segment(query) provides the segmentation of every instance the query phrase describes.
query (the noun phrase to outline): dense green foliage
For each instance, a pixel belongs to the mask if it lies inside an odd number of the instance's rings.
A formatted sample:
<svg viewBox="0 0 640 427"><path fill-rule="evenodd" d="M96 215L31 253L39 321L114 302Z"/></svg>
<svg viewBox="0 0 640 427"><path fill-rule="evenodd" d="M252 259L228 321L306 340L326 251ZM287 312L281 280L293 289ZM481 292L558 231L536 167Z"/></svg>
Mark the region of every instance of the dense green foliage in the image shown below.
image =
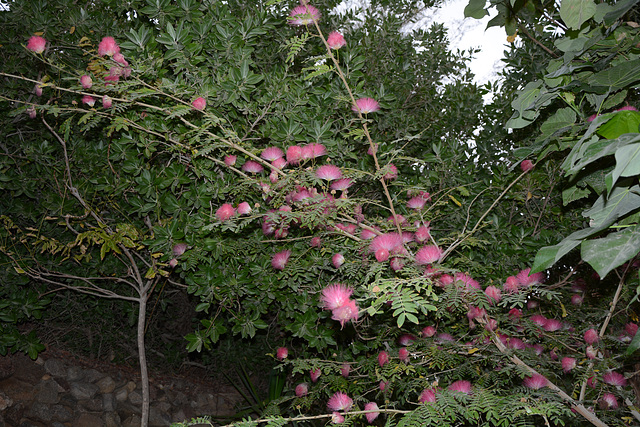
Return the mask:
<svg viewBox="0 0 640 427"><path fill-rule="evenodd" d="M16 327L27 316L63 312L49 292L63 290L135 304L125 309L143 337L146 307L153 295L164 310L186 291L196 302L186 343L188 351L210 353L224 335L246 340L266 335L290 387L253 408L279 426L289 415L350 411L326 401L340 391L353 398L353 413L375 401L390 425L583 425L586 419L597 425L624 425L634 418L632 388L610 379L612 373L633 372L634 349L640 346L637 324L638 183L638 112L627 110L587 117L629 104L637 106L640 55L638 27L620 18L633 19L632 1L594 6L587 0L564 0L559 11L552 4L495 2L500 14L491 23L528 35L508 56L502 92L486 107L467 67L468 53L449 53L445 29L438 25L403 36L400 31L415 9L416 2L376 2L362 14L330 15L334 2L314 3L323 16L302 26L286 18L296 5L286 1L205 3L191 1L103 2L78 10L63 3L58 11L46 2L16 2L2 13L2 105L4 138L0 172L2 222L0 249L6 268L0 352L40 350L33 334L21 335ZM381 110L360 115L353 102L374 97ZM339 28L347 45L331 50L326 37ZM43 53L26 46L35 33L48 41ZM104 53L106 35L114 38L123 57ZM287 165L274 164L264 150L286 152ZM486 2L471 1L466 14L481 17ZM566 31L560 38L544 29L555 23ZM575 21L574 8L596 9ZM346 422L365 423L365 416L346 414ZM98 303L91 311L108 317L110 312ZM294 148L306 149L307 156L294 160ZM405 233L403 244L392 243L399 231ZM547 274L528 276L533 265ZM530 384L541 373L549 383ZM583 262L571 250L581 244ZM303 382L309 393L293 392ZM569 370L562 358L577 362ZM159 308L154 318L170 315ZM287 346L288 356L275 351Z"/></svg>

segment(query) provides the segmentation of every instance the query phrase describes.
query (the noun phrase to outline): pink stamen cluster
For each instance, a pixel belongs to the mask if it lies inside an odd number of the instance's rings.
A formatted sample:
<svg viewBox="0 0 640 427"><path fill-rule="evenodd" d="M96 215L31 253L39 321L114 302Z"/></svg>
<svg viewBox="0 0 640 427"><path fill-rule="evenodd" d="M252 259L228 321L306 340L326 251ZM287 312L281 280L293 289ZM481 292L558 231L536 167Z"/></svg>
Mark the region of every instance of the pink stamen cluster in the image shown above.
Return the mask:
<svg viewBox="0 0 640 427"><path fill-rule="evenodd" d="M324 288L320 299L324 309L331 310L332 312L332 319L340 322L342 328L344 324L350 320L358 320L358 307L355 301L350 299L353 292L353 290L344 285L339 283L335 283Z"/></svg>

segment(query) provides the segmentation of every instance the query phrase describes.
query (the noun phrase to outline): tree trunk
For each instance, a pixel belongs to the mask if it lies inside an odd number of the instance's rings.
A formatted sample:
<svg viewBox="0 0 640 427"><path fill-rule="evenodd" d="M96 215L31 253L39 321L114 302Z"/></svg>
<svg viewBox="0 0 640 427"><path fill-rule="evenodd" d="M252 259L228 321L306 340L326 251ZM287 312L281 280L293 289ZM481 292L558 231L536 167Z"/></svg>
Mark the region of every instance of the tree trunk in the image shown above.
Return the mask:
<svg viewBox="0 0 640 427"><path fill-rule="evenodd" d="M146 293L140 296L139 305L139 312L137 328L137 340L141 379L142 395L141 418L141 427L147 427L148 423L150 407L150 402L149 381L146 358L145 347L145 336L146 308L148 296Z"/></svg>

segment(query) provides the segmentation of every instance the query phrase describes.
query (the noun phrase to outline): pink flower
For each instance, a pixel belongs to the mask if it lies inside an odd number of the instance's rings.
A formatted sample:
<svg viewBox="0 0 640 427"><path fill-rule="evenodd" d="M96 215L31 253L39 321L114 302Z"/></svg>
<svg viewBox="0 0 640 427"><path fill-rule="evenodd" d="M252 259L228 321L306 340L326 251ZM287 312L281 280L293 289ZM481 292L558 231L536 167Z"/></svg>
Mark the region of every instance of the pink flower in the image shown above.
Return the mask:
<svg viewBox="0 0 640 427"><path fill-rule="evenodd" d="M498 288L494 286L488 286L485 290L485 294L487 297L491 306L492 304L500 302L502 294L501 290Z"/></svg>
<svg viewBox="0 0 640 427"><path fill-rule="evenodd" d="M386 261L389 257L389 251L386 249L382 248L375 251L375 257L378 262L382 262Z"/></svg>
<svg viewBox="0 0 640 427"><path fill-rule="evenodd" d="M599 401L599 405L601 409L617 409L618 407L618 402L616 397L611 393L604 393L600 399Z"/></svg>
<svg viewBox="0 0 640 427"><path fill-rule="evenodd" d="M301 5L296 7L290 12L289 23L290 25L299 26L305 26L310 24L319 20L321 15L318 9L312 6L308 5Z"/></svg>
<svg viewBox="0 0 640 427"><path fill-rule="evenodd" d="M329 35L327 39L327 43L331 49L338 49L344 46L346 43L344 38L343 35L336 31L332 31Z"/></svg>
<svg viewBox="0 0 640 427"><path fill-rule="evenodd" d="M126 67L129 65L125 58L124 57L121 53L117 53L113 55L113 60L118 63Z"/></svg>
<svg viewBox="0 0 640 427"><path fill-rule="evenodd" d="M34 88L34 92L36 95L37 96L42 96L43 90L43 89L42 85L38 84L36 84Z"/></svg>
<svg viewBox="0 0 640 427"><path fill-rule="evenodd" d="M394 164L390 163L386 166L387 172L383 175L383 179L387 180L391 180L396 179L398 175L398 171L396 166Z"/></svg>
<svg viewBox="0 0 640 427"><path fill-rule="evenodd" d="M37 114L37 113L34 107L33 106L29 106L26 111L30 118L32 119L36 118Z"/></svg>
<svg viewBox="0 0 640 427"><path fill-rule="evenodd" d="M330 410L335 411L348 411L352 408L353 401L348 395L342 392L335 392L328 402L327 406Z"/></svg>
<svg viewBox="0 0 640 427"><path fill-rule="evenodd" d="M402 334L398 339L398 344L402 346L407 346L413 344L413 343L416 339L417 338L413 335L409 334Z"/></svg>
<svg viewBox="0 0 640 427"><path fill-rule="evenodd" d="M339 424L344 423L345 419L343 415L342 415L338 412L333 412L332 415L332 423L335 424Z"/></svg>
<svg viewBox="0 0 640 427"><path fill-rule="evenodd" d="M436 332L436 328L433 326L428 326L422 329L422 336L425 337L432 337L434 336Z"/></svg>
<svg viewBox="0 0 640 427"><path fill-rule="evenodd" d="M398 356L401 361L405 363L407 363L409 360L409 351L407 348L403 347L399 349Z"/></svg>
<svg viewBox="0 0 640 427"><path fill-rule="evenodd" d="M215 216L221 221L225 221L231 218L232 217L236 214L235 210L231 204L225 203L219 208L217 210Z"/></svg>
<svg viewBox="0 0 640 427"><path fill-rule="evenodd" d="M278 147L272 146L274 147L269 147L264 149L261 154L262 155L259 156L268 161L274 161L283 157L284 157L284 152Z"/></svg>
<svg viewBox="0 0 640 427"><path fill-rule="evenodd" d="M511 320L515 320L520 319L522 315L522 311L520 309L514 308L509 311L508 315Z"/></svg>
<svg viewBox="0 0 640 427"><path fill-rule="evenodd" d="M530 275L531 267L523 270L516 275L516 278L521 286L525 287L541 283L544 279L544 274L540 272L536 273Z"/></svg>
<svg viewBox="0 0 640 427"><path fill-rule="evenodd" d="M441 249L436 246L432 245L427 245L418 250L415 256L415 260L418 265L424 265L431 264L438 261L442 255Z"/></svg>
<svg viewBox="0 0 640 427"><path fill-rule="evenodd" d="M534 374L531 376L527 376L523 381L523 386L536 390L546 387L548 383L548 381L543 375L539 374Z"/></svg>
<svg viewBox="0 0 640 427"><path fill-rule="evenodd" d="M367 411L377 411L375 412L370 412L365 414L367 420L370 424L379 416L380 412L378 412L379 407L378 406L375 402L370 402L366 404L365 403L364 410Z"/></svg>
<svg viewBox="0 0 640 427"><path fill-rule="evenodd" d="M389 354L385 351L381 351L378 356L378 362L381 367L382 367L389 362Z"/></svg>
<svg viewBox="0 0 640 427"><path fill-rule="evenodd" d="M590 345L586 348L585 353L588 359L592 360L596 358L597 354L597 352L595 348L592 346Z"/></svg>
<svg viewBox="0 0 640 427"><path fill-rule="evenodd" d="M232 166L235 165L237 158L237 156L233 155L226 155L224 159L224 163L228 166Z"/></svg>
<svg viewBox="0 0 640 427"><path fill-rule="evenodd" d="M584 339L587 344L594 344L598 342L599 341L599 337L597 332L593 329L588 329L584 334Z"/></svg>
<svg viewBox="0 0 640 427"><path fill-rule="evenodd" d="M320 299L323 304L324 309L333 310L342 306L346 304L349 300L353 292L353 290L345 285L340 283L336 283L323 289L322 293L322 297Z"/></svg>
<svg viewBox="0 0 640 427"><path fill-rule="evenodd" d="M98 55L101 56L107 55L112 56L120 52L120 49L113 37L104 37L99 44L98 49Z"/></svg>
<svg viewBox="0 0 640 427"><path fill-rule="evenodd" d="M311 159L322 156L328 154L325 146L321 144L315 143L311 143L301 147L301 159Z"/></svg>
<svg viewBox="0 0 640 427"><path fill-rule="evenodd" d="M276 355L277 359L281 361L287 358L288 356L288 349L285 347L279 347L277 350Z"/></svg>
<svg viewBox="0 0 640 427"><path fill-rule="evenodd" d="M354 300L348 300L345 304L332 310L332 319L340 322L342 329L345 323L351 320L357 320L359 316L359 310L357 305Z"/></svg>
<svg viewBox="0 0 640 427"><path fill-rule="evenodd" d="M543 326L544 329L549 332L553 332L562 329L563 325L564 324L560 321L556 319L547 319Z"/></svg>
<svg viewBox="0 0 640 427"><path fill-rule="evenodd" d="M582 305L583 299L584 299L582 295L578 294L574 294L571 298L571 303L574 305Z"/></svg>
<svg viewBox="0 0 640 427"><path fill-rule="evenodd" d="M285 250L275 254L272 259L271 264L274 269L280 270L284 270L285 266L287 263L291 254L291 250Z"/></svg>
<svg viewBox="0 0 640 427"><path fill-rule="evenodd" d="M178 264L178 260L176 258L172 258L168 263L171 268L175 268Z"/></svg>
<svg viewBox="0 0 640 427"><path fill-rule="evenodd" d="M310 371L310 375L312 382L316 383L321 374L321 370L318 368L314 370L312 370Z"/></svg>
<svg viewBox="0 0 640 427"><path fill-rule="evenodd" d="M283 169L287 164L287 162L285 158L281 157L272 161L271 163L275 168L279 169Z"/></svg>
<svg viewBox="0 0 640 427"><path fill-rule="evenodd" d="M391 251L402 244L402 238L399 234L395 233L387 233L380 235L376 236L371 242L369 247L371 251L375 252L381 249L384 249L388 251Z"/></svg>
<svg viewBox="0 0 640 427"><path fill-rule="evenodd" d="M263 166L256 162L252 160L247 160L243 165L241 169L243 171L251 173L259 173L263 171L264 170Z"/></svg>
<svg viewBox="0 0 640 427"><path fill-rule="evenodd" d="M481 290L481 286L480 286L479 282L474 279L467 274L459 272L454 275L455 279L456 282L460 282L464 284L466 289L470 289L472 288L476 289Z"/></svg>
<svg viewBox="0 0 640 427"><path fill-rule="evenodd" d="M380 381L379 386L380 391L384 392L387 387L389 384L389 382L387 381Z"/></svg>
<svg viewBox="0 0 640 427"><path fill-rule="evenodd" d="M345 363L345 364L342 365L340 369L341 375L346 378L348 377L351 369L350 365Z"/></svg>
<svg viewBox="0 0 640 427"><path fill-rule="evenodd" d="M91 96L87 95L84 95L82 99L82 102L87 105L91 107L93 107L95 103L95 99Z"/></svg>
<svg viewBox="0 0 640 427"><path fill-rule="evenodd" d="M27 49L35 53L40 54L44 52L46 45L46 40L42 37L33 35L29 40L27 45Z"/></svg>
<svg viewBox="0 0 640 427"><path fill-rule="evenodd" d="M332 262L335 268L339 268L345 261L345 259L343 255L339 253L335 253L332 258Z"/></svg>
<svg viewBox="0 0 640 427"><path fill-rule="evenodd" d="M118 82L119 80L119 76L118 76L109 75L104 77L105 83L105 85L114 84Z"/></svg>
<svg viewBox="0 0 640 427"><path fill-rule="evenodd" d="M602 378L603 382L604 382L611 385L623 387L627 385L627 381L625 377L621 374L614 371L610 371L610 372L605 373Z"/></svg>
<svg viewBox="0 0 640 427"><path fill-rule="evenodd" d="M431 389L424 389L420 395L419 398L419 402L422 403L432 403L436 401L436 394L434 389L430 388Z"/></svg>
<svg viewBox="0 0 640 427"><path fill-rule="evenodd" d="M564 357L561 361L563 372L567 373L574 369L576 365L576 359L574 358L568 357Z"/></svg>
<svg viewBox="0 0 640 427"><path fill-rule="evenodd" d="M533 164L530 160L523 160L520 165L521 169L523 172L527 172L532 169L533 169L534 165Z"/></svg>
<svg viewBox="0 0 640 427"><path fill-rule="evenodd" d="M295 145L293 146L288 147L286 154L286 159L289 164L298 164L302 158L302 150L300 146Z"/></svg>
<svg viewBox="0 0 640 427"><path fill-rule="evenodd" d="M310 246L313 247L320 248L322 245L322 240L320 237L316 236L317 237L313 237L310 241Z"/></svg>
<svg viewBox="0 0 640 427"><path fill-rule="evenodd" d="M627 323L624 328L626 334L631 337L635 337L635 336L637 333L639 328L637 324L633 323Z"/></svg>
<svg viewBox="0 0 640 427"><path fill-rule="evenodd" d="M331 190L342 191L343 191L349 188L352 184L353 183L351 179L347 178L343 178L335 181L331 183L330 188Z"/></svg>
<svg viewBox="0 0 640 427"><path fill-rule="evenodd" d="M372 239L378 235L373 231L367 229L363 229L360 234L361 239L366 240Z"/></svg>
<svg viewBox="0 0 640 427"><path fill-rule="evenodd" d="M624 111L638 111L635 107L627 105L627 106L622 107L616 110L615 111L615 112Z"/></svg>
<svg viewBox="0 0 640 427"><path fill-rule="evenodd" d="M593 376L592 376L588 378L587 383L587 384L590 388L595 389L598 382L597 378L596 378Z"/></svg>
<svg viewBox="0 0 640 427"><path fill-rule="evenodd" d="M302 397L307 395L308 393L308 385L305 383L300 383L302 384L298 384L295 388L295 393L297 397Z"/></svg>
<svg viewBox="0 0 640 427"><path fill-rule="evenodd" d="M342 178L342 173L339 167L333 165L327 164L329 165L324 165L319 167L316 171L316 176L321 179L330 181L333 180L338 180Z"/></svg>
<svg viewBox="0 0 640 427"><path fill-rule="evenodd" d="M407 207L411 209L419 210L423 209L425 205L427 200L421 197L417 196L416 197L412 197L407 203Z"/></svg>
<svg viewBox="0 0 640 427"><path fill-rule="evenodd" d="M240 203L237 208L237 213L241 215L251 214L252 209L248 202L245 201Z"/></svg>
<svg viewBox="0 0 640 427"><path fill-rule="evenodd" d="M451 391L455 391L467 394L471 394L471 383L468 381L463 380L459 380L449 385L447 389Z"/></svg>
<svg viewBox="0 0 640 427"><path fill-rule="evenodd" d="M206 101L203 97L199 97L192 101L192 105L195 110L201 111L205 109L206 107Z"/></svg>
<svg viewBox="0 0 640 427"><path fill-rule="evenodd" d="M92 86L92 80L90 76L88 75L82 75L80 79L81 86L85 89L90 89Z"/></svg>
<svg viewBox="0 0 640 427"><path fill-rule="evenodd" d="M182 255L186 250L188 246L184 243L178 243L173 246L172 250L174 257L178 257Z"/></svg>
<svg viewBox="0 0 640 427"><path fill-rule="evenodd" d="M112 104L112 98L106 95L105 94L102 98L102 104L104 108L111 108Z"/></svg>
<svg viewBox="0 0 640 427"><path fill-rule="evenodd" d="M415 237L416 241L421 242L422 242L426 241L430 239L430 227L428 226L422 226L417 229L415 233Z"/></svg>
<svg viewBox="0 0 640 427"><path fill-rule="evenodd" d="M361 98L356 100L356 104L352 106L352 110L356 112L359 110L362 114L367 114L373 112L379 111L380 107L378 102L372 98L367 97L365 98Z"/></svg>
<svg viewBox="0 0 640 427"><path fill-rule="evenodd" d="M547 319L545 316L541 315L533 315L535 316L531 316L529 320L541 327L544 327L547 321Z"/></svg>

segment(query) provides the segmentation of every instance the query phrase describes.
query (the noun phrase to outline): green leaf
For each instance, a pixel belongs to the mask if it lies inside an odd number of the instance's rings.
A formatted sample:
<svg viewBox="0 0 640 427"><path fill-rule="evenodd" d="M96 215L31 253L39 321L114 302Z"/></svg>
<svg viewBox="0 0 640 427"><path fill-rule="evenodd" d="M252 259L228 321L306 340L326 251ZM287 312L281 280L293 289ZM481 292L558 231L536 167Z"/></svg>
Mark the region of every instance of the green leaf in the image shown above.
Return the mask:
<svg viewBox="0 0 640 427"><path fill-rule="evenodd" d="M596 3L592 0L563 0L560 9L560 16L565 23L571 28L575 30L579 30L584 22L591 18L595 14L596 8Z"/></svg>
<svg viewBox="0 0 640 427"><path fill-rule="evenodd" d="M485 9L486 0L470 0L468 4L464 10L464 17L471 17L477 19L481 19L489 13Z"/></svg>
<svg viewBox="0 0 640 427"><path fill-rule="evenodd" d="M584 216L591 218L591 226L601 230L608 227L620 218L640 208L640 186L636 185L630 188L615 188L609 196L601 195L591 208L583 213Z"/></svg>
<svg viewBox="0 0 640 427"><path fill-rule="evenodd" d="M625 356L629 356L634 353L634 352L640 348L640 330L638 330L629 345L626 351L625 352Z"/></svg>
<svg viewBox="0 0 640 427"><path fill-rule="evenodd" d="M598 129L597 133L607 139L615 139L626 133L638 133L640 125L640 112L636 111L624 110L626 111L617 111L608 122L604 124Z"/></svg>
<svg viewBox="0 0 640 427"><path fill-rule="evenodd" d="M606 25L610 26L616 21L623 16L633 7L637 4L638 0L624 0L614 3L612 10L605 15L603 20Z"/></svg>
<svg viewBox="0 0 640 427"><path fill-rule="evenodd" d="M595 86L601 86L608 87L613 90L623 89L640 79L640 59L636 59L629 61L625 61L615 66L595 74L589 79L588 84Z"/></svg>
<svg viewBox="0 0 640 427"><path fill-rule="evenodd" d="M591 194L591 191L587 189L578 187L576 184L571 187L566 189L562 191L563 205L565 206L572 202L583 198Z"/></svg>
<svg viewBox="0 0 640 427"><path fill-rule="evenodd" d="M555 114L546 120L541 126L541 130L543 134L549 135L553 134L559 130L569 126L573 125L577 119L576 114L571 108L567 107L558 110Z"/></svg>
<svg viewBox="0 0 640 427"><path fill-rule="evenodd" d="M581 252L582 258L590 264L603 279L609 272L637 255L640 250L640 227L637 226L615 233L610 234L602 239L597 239L586 241L582 243Z"/></svg>
<svg viewBox="0 0 640 427"><path fill-rule="evenodd" d="M640 175L640 144L636 144L628 145L619 149L615 154L616 162L616 166L612 173L612 181L608 185L609 192L620 176L625 177Z"/></svg>

